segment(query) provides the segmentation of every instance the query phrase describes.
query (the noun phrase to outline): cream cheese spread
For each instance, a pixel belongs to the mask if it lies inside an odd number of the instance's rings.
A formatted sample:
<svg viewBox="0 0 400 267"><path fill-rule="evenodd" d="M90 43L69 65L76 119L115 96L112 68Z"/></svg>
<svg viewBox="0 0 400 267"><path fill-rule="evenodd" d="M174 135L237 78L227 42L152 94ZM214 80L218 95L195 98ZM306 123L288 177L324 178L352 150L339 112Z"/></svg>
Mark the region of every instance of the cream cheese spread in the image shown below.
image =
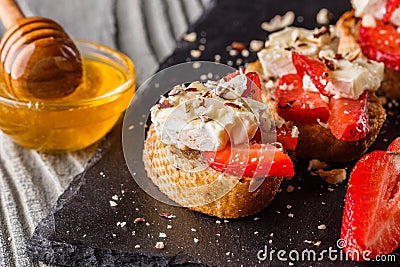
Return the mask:
<svg viewBox="0 0 400 267"><path fill-rule="evenodd" d="M258 128L261 127L266 130L275 126L269 105L247 98L239 97L246 88L246 76L241 74L227 82L222 79L219 83L215 82L209 82L205 84L198 82L194 82L187 86L183 85L176 86L172 89L167 97L162 97L157 105L153 106L151 110L151 118L158 136L164 144L169 144L174 145L181 149L190 149L204 151L217 151L223 149L229 141L234 144L248 143L250 139L254 136Z"/></svg>

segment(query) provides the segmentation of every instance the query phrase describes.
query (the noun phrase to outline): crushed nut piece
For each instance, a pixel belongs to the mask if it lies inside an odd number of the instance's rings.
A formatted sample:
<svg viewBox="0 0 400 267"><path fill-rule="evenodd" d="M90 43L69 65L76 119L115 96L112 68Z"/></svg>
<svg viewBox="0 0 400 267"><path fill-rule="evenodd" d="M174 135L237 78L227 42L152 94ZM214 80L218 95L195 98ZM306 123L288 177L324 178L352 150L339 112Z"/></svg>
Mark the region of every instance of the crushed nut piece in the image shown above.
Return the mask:
<svg viewBox="0 0 400 267"><path fill-rule="evenodd" d="M320 247L321 241L316 241L318 242L314 242L313 245L318 247L319 245Z"/></svg>
<svg viewBox="0 0 400 267"><path fill-rule="evenodd" d="M156 249L164 249L165 247L165 246L163 242L157 242L155 246Z"/></svg>
<svg viewBox="0 0 400 267"><path fill-rule="evenodd" d="M199 50L191 50L190 53L191 57L195 58L199 58L201 56L202 52Z"/></svg>
<svg viewBox="0 0 400 267"><path fill-rule="evenodd" d="M240 52L241 51L245 49L246 49L246 45L244 43L240 42L233 42L232 41L231 48Z"/></svg>
<svg viewBox="0 0 400 267"><path fill-rule="evenodd" d="M289 185L286 190L286 191L290 193L294 191L295 188L293 186Z"/></svg>
<svg viewBox="0 0 400 267"><path fill-rule="evenodd" d="M257 52L264 48L264 41L258 40L252 40L250 43L250 50L254 52Z"/></svg>
<svg viewBox="0 0 400 267"><path fill-rule="evenodd" d="M160 213L159 216L169 219L177 218L176 217L176 216L172 214L168 213Z"/></svg>
<svg viewBox="0 0 400 267"><path fill-rule="evenodd" d="M114 207L118 205L115 201L111 200L109 202L111 207Z"/></svg>
<svg viewBox="0 0 400 267"><path fill-rule="evenodd" d="M295 19L295 13L292 11L288 11L287 13L282 16L281 15L277 15L268 22L264 22L261 24L261 28L266 31L271 32L284 28L289 25L293 24L293 23Z"/></svg>
<svg viewBox="0 0 400 267"><path fill-rule="evenodd" d="M333 19L333 15L328 9L324 8L320 9L316 16L316 20L318 24L324 25L329 24L332 19Z"/></svg>
<svg viewBox="0 0 400 267"><path fill-rule="evenodd" d="M183 36L183 40L189 42L195 42L197 39L197 33L195 32L190 32L192 33L188 33Z"/></svg>
<svg viewBox="0 0 400 267"><path fill-rule="evenodd" d="M141 217L140 218L136 218L134 221L134 223L146 222L145 221L145 219Z"/></svg>
<svg viewBox="0 0 400 267"><path fill-rule="evenodd" d="M249 50L245 49L243 51L242 49L241 55L246 58L250 56L250 54Z"/></svg>
<svg viewBox="0 0 400 267"><path fill-rule="evenodd" d="M309 162L309 164L307 168L308 171L315 170L324 169L328 167L328 164L326 162L322 162L317 159L311 159Z"/></svg>
<svg viewBox="0 0 400 267"><path fill-rule="evenodd" d="M318 226L318 229L323 230L325 230L327 228L325 224L322 224Z"/></svg>
<svg viewBox="0 0 400 267"><path fill-rule="evenodd" d="M320 170L317 171L318 175L322 177L327 183L335 185L336 184L338 184L342 182L346 179L346 170L344 169L333 169L328 171Z"/></svg>

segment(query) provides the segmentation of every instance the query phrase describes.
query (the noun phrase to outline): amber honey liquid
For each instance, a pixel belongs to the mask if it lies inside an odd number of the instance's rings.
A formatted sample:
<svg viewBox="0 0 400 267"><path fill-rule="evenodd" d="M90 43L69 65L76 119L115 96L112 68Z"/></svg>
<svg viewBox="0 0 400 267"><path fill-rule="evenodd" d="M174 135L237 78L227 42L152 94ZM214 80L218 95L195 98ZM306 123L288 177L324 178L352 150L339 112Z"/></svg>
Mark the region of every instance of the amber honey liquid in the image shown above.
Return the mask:
<svg viewBox="0 0 400 267"><path fill-rule="evenodd" d="M134 92L134 83L129 84L130 89L122 89L120 93L107 97L102 97L123 84L127 79L123 72L115 65L92 59L83 58L84 82L70 95L64 98L43 103L33 101L29 104L18 107L14 105L0 102L0 128L17 143L23 146L44 151L57 152L71 151L87 147L102 138L114 125L129 104ZM0 86L4 88L4 81ZM96 96L100 99L93 100Z"/></svg>

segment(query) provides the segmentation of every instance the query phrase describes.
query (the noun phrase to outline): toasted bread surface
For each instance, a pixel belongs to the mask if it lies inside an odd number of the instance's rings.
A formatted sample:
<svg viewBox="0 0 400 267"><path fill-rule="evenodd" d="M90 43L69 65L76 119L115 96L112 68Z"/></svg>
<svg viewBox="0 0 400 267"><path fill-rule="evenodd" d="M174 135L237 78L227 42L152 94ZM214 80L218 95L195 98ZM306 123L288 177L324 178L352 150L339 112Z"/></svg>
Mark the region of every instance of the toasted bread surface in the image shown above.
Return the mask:
<svg viewBox="0 0 400 267"><path fill-rule="evenodd" d="M151 126L148 131L143 153L143 160L148 176L157 187L172 200L181 205L195 211L221 218L235 218L247 216L260 212L271 202L278 190L282 179L281 177L270 177L266 178L260 187L255 192L249 192L249 186L253 179L245 177L238 177L218 172L206 166L202 167L201 158L199 158L197 152L183 152L183 154L176 153L175 149L163 144L157 136L153 126ZM176 154L171 157L170 152Z"/></svg>
<svg viewBox="0 0 400 267"><path fill-rule="evenodd" d="M336 24L335 27L340 36L339 41L338 52L342 54L351 53L356 50L361 48L358 42L358 32L359 26L361 19L354 16L354 10L344 13L340 18ZM393 69L385 68L384 77L381 86L378 91L378 93L392 99L400 99L400 71L395 70Z"/></svg>

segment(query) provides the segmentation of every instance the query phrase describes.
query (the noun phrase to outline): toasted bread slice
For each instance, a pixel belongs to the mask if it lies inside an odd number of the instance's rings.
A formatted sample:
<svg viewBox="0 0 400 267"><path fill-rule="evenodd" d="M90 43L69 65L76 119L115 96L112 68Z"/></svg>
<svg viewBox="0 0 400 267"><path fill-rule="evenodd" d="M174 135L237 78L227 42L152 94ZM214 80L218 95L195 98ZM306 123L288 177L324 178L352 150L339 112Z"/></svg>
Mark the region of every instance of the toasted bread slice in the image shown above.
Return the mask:
<svg viewBox="0 0 400 267"><path fill-rule="evenodd" d="M358 41L358 34L360 22L360 18L355 17L354 10L344 13L340 18L336 24L335 27L340 37L339 41L338 52L342 54L351 53L360 48ZM377 93L384 95L389 98L394 99L400 99L400 71L392 70L394 69L385 68L384 77L380 88Z"/></svg>
<svg viewBox="0 0 400 267"><path fill-rule="evenodd" d="M378 97L374 93L368 92L368 120L370 131L365 138L358 141L342 141L333 136L330 130L318 124L295 124L299 129L299 139L296 151L297 158L312 159L316 158L320 160L334 162L347 162L358 158L367 151L370 146L375 140L385 120L386 116L385 110L383 108Z"/></svg>
<svg viewBox="0 0 400 267"><path fill-rule="evenodd" d="M218 172L206 166L202 167L202 159L198 151L182 151L172 146L163 144L158 138L153 126L150 126L144 146L143 157L144 165L147 172L148 176L157 187L172 200L184 207L188 207L189 209L209 215L221 218L235 218L247 216L260 212L271 202L278 190L283 177L270 177L266 178L260 187L255 192L249 192L249 187L253 179L246 177L238 177Z"/></svg>
<svg viewBox="0 0 400 267"><path fill-rule="evenodd" d="M370 130L366 137L358 141L349 142L340 140L333 136L330 130L319 124L306 124L295 123L293 124L299 128L299 139L296 151L296 157L303 159L316 159L333 162L347 162L355 159L361 156L375 140L386 118L386 113L375 93L369 92L368 97L368 115ZM259 60L248 65L246 72L257 72L263 78L263 72ZM269 101L273 101L273 94L272 90L268 88L264 88L271 97ZM265 84L265 79L263 79Z"/></svg>

